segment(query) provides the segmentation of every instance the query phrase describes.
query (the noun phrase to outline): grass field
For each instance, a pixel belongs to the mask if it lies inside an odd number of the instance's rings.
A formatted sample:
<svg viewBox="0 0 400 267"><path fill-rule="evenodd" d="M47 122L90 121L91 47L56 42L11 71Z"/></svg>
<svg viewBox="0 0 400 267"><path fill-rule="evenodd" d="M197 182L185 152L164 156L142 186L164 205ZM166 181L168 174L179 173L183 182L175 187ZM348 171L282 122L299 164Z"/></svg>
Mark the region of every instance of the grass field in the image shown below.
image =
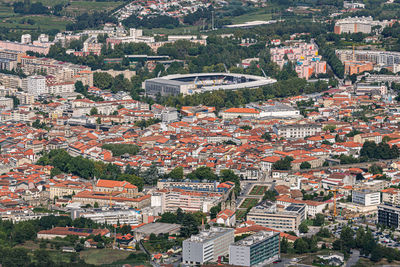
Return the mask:
<svg viewBox="0 0 400 267"><path fill-rule="evenodd" d="M258 202L258 200L253 198L246 198L242 203L240 207L238 208L242 208L247 209L247 208L255 206Z"/></svg>
<svg viewBox="0 0 400 267"><path fill-rule="evenodd" d="M122 1L120 2L103 2L83 1L70 1L70 4L62 11L66 14L71 15L78 15L87 12L87 13L91 13L95 11L99 12L104 11L109 11L117 7L123 3Z"/></svg>
<svg viewBox="0 0 400 267"><path fill-rule="evenodd" d="M236 220L240 220L244 218L246 214L246 211L244 210L237 210L236 213Z"/></svg>
<svg viewBox="0 0 400 267"><path fill-rule="evenodd" d="M48 15L49 16L35 15L27 15L17 14L13 12L12 4L16 0L4 0L0 2L0 26L5 27L11 30L31 31L46 31L53 30L64 31L67 24L72 22L74 16L77 16L85 12L90 13L97 11L108 11L117 7L123 3L122 1L114 2L105 2L83 1L59 0L32 0L32 2L41 2L46 6L54 6L58 4L69 4L63 9L62 14L68 17L60 17ZM35 23L32 25L27 23L28 19Z"/></svg>
<svg viewBox="0 0 400 267"><path fill-rule="evenodd" d="M254 185L252 189L249 194L250 195L264 195L265 191L266 192L268 188L267 186Z"/></svg>
<svg viewBox="0 0 400 267"><path fill-rule="evenodd" d="M233 24L239 24L244 23L249 21L253 21L264 20L264 21L271 20L272 16L272 15L269 10L265 9L259 9L259 10L246 14L239 16L231 18Z"/></svg>
<svg viewBox="0 0 400 267"><path fill-rule="evenodd" d="M131 253L132 252L119 250L105 249L90 249L81 252L80 256L86 263L90 264L99 265L106 264L110 264L117 261L125 260Z"/></svg>

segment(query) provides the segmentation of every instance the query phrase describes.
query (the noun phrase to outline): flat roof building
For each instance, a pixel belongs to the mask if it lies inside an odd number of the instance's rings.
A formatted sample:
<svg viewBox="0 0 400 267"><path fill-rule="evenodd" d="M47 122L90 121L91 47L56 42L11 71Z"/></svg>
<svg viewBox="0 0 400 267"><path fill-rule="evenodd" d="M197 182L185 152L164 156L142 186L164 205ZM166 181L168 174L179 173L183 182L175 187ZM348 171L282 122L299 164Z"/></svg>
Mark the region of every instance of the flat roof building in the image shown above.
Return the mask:
<svg viewBox="0 0 400 267"><path fill-rule="evenodd" d="M399 222L400 214L400 206L397 206L389 204L380 204L382 205L378 205L378 224L385 225L386 227L398 229L400 224Z"/></svg>
<svg viewBox="0 0 400 267"><path fill-rule="evenodd" d="M365 206L370 206L379 205L381 202L381 193L379 192L366 189L361 189L363 190L354 190L352 193L352 201L353 203Z"/></svg>
<svg viewBox="0 0 400 267"><path fill-rule="evenodd" d="M156 235L168 233L169 234L178 234L181 226L178 224L174 224L155 222L157 223L152 223L146 224L137 228L133 230L136 241L137 240L143 239L144 237L149 236L152 232Z"/></svg>
<svg viewBox="0 0 400 267"><path fill-rule="evenodd" d="M265 264L269 264L276 260L280 259L280 251L279 232L260 231L253 235L247 237L235 243L230 245L229 252L229 264L233 265L244 266L264 266Z"/></svg>
<svg viewBox="0 0 400 267"><path fill-rule="evenodd" d="M277 208L276 203L268 202L264 202L252 208L248 214L247 217L248 220L253 221L258 225L274 229L281 231L297 231L299 226L306 218L306 204L297 204L293 203L288 206L281 211L278 211Z"/></svg>
<svg viewBox="0 0 400 267"><path fill-rule="evenodd" d="M217 262L218 258L221 256L227 255L229 252L229 245L234 242L234 229L229 228L211 227L209 230L203 231L196 235L191 236L190 238L183 241L183 258L182 260L184 264L188 264L195 265L202 264L206 262Z"/></svg>

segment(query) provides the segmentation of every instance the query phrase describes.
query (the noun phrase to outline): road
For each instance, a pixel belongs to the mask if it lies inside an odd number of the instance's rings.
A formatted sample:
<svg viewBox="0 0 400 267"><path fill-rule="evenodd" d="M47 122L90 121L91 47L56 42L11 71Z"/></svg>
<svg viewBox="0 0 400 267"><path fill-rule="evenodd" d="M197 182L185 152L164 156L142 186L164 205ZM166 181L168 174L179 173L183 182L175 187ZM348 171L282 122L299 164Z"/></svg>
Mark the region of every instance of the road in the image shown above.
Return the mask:
<svg viewBox="0 0 400 267"><path fill-rule="evenodd" d="M367 168L375 163L390 163L395 162L399 159L389 159L391 160L386 160L372 161L360 163L348 164L342 164L324 167L320 167L304 170L292 170L288 172L290 173L303 172L307 172L311 170L324 170L333 169L352 168Z"/></svg>
<svg viewBox="0 0 400 267"><path fill-rule="evenodd" d="M360 253L359 250L350 250L354 253L351 254L349 259L346 264L346 267L350 267L355 265L358 261L360 257Z"/></svg>

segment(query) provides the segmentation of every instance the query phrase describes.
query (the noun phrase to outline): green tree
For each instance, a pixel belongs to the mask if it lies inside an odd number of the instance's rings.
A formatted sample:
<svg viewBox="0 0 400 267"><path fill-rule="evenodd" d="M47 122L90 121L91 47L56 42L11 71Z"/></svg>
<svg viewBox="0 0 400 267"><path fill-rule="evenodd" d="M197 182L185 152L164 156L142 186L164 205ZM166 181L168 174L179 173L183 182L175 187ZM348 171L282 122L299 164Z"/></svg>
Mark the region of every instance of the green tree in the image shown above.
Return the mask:
<svg viewBox="0 0 400 267"><path fill-rule="evenodd" d="M213 181L218 180L218 176L210 169L212 168L202 166L193 171L187 175L187 178L193 180L215 180Z"/></svg>
<svg viewBox="0 0 400 267"><path fill-rule="evenodd" d="M290 170L291 168L291 161L293 161L293 158L288 156L275 162L272 166L273 169L276 170Z"/></svg>
<svg viewBox="0 0 400 267"><path fill-rule="evenodd" d="M303 254L307 252L308 250L309 245L308 244L303 238L298 238L294 243L294 249L297 254Z"/></svg>
<svg viewBox="0 0 400 267"><path fill-rule="evenodd" d="M302 233L307 233L309 229L308 228L307 224L303 221L299 226L299 232Z"/></svg>
<svg viewBox="0 0 400 267"><path fill-rule="evenodd" d="M176 180L180 180L184 178L184 176L183 167L179 166L175 168L168 174L168 177L173 179Z"/></svg>
<svg viewBox="0 0 400 267"><path fill-rule="evenodd" d="M180 229L180 232L181 236L186 237L190 237L190 236L198 233L199 231L198 227L199 225L195 218L193 214L189 213L185 213L182 218L182 225Z"/></svg>
<svg viewBox="0 0 400 267"><path fill-rule="evenodd" d="M302 162L300 166L300 169L310 169L311 168L311 164L310 163L306 161L307 162Z"/></svg>
<svg viewBox="0 0 400 267"><path fill-rule="evenodd" d="M96 107L92 107L94 108L91 108L90 113L91 117L93 115L97 115L98 113L98 111Z"/></svg>
<svg viewBox="0 0 400 267"><path fill-rule="evenodd" d="M315 219L313 221L313 225L316 226L320 226L324 225L325 220L325 216L323 214L319 213L317 215L316 213Z"/></svg>
<svg viewBox="0 0 400 267"><path fill-rule="evenodd" d="M46 250L40 249L34 251L34 260L41 266L50 266L54 264L52 260L51 259L49 252Z"/></svg>
<svg viewBox="0 0 400 267"><path fill-rule="evenodd" d="M280 249L281 253L288 253L289 248L290 246L288 241L287 238L283 237L280 244Z"/></svg>

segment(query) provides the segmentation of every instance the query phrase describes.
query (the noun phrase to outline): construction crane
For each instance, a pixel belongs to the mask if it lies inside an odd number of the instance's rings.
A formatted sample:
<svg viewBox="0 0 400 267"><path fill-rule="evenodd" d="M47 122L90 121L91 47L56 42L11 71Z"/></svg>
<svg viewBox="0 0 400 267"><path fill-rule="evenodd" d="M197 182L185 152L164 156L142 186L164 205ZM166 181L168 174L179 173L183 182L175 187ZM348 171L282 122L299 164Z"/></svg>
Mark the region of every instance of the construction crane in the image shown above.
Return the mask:
<svg viewBox="0 0 400 267"><path fill-rule="evenodd" d="M113 194L112 190L110 193L109 191L109 207L112 208L112 192Z"/></svg>
<svg viewBox="0 0 400 267"><path fill-rule="evenodd" d="M338 191L338 189L334 188L336 189L330 189L329 192L333 192L334 201L334 205L333 214L335 218L337 216L336 203L336 195Z"/></svg>

